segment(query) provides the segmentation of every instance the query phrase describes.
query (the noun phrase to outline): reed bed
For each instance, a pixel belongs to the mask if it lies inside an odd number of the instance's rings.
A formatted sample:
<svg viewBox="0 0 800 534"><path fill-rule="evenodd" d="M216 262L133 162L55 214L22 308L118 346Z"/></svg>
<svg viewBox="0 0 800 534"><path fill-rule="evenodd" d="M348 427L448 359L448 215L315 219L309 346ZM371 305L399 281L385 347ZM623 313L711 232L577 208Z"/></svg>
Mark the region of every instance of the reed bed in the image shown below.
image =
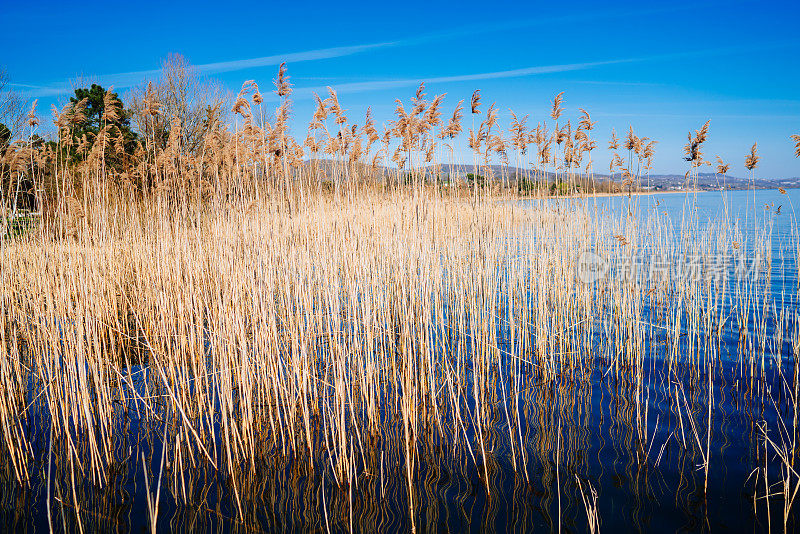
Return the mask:
<svg viewBox="0 0 800 534"><path fill-rule="evenodd" d="M389 530L480 522L491 530L506 507L516 511L503 525L585 528L596 533L603 523L603 477L587 464L591 426L611 424L596 456L601 466L612 449L638 499L632 522L643 529L650 481L667 463L683 476L675 500L703 500L727 480L712 467L732 470L753 497L753 516L791 529L799 477L795 469L800 321L797 310L800 245L795 224L780 258L772 257L772 226L765 216L745 227L732 220L701 221L688 194L682 219L674 220L638 197L622 198L619 210L604 211L584 197L520 200L503 187L439 188L413 161L432 149L437 116L418 90L414 101L421 111L398 112L401 143L412 173L395 175L342 153L326 163L299 161L285 126L259 126L245 94L261 95L251 82L233 107L246 119L242 130L208 132L208 153L184 160L177 140L142 150L144 191L133 189L104 167L104 155L91 155L78 167L55 161L61 194L37 229L0 242L0 429L4 502L24 503L31 493L44 500L50 530L115 529L138 505L122 506L125 484L144 484L150 527L193 528L210 521L240 529ZM749 453L739 468L720 465L728 444L713 439L742 410L750 415ZM630 132L624 142L629 161L612 163L630 183L639 182L652 157L653 143ZM689 180L700 165L708 124L688 139ZM328 113L343 117L333 91L314 116L315 129L324 129ZM477 154L496 126L492 109L473 137ZM284 110L290 89L283 67L275 84ZM552 145L574 158L571 129ZM559 182L575 180L570 165L556 170ZM346 118L329 140L347 141ZM553 120L561 118L562 95L553 102ZM169 519L158 508L167 500L175 512ZM478 93L470 102L473 115L481 110ZM68 130L76 109L61 116ZM585 111L583 135L593 126ZM747 163L758 164L754 146ZM461 519L445 517L457 508ZM536 495L534 510L524 507Z"/></svg>
<svg viewBox="0 0 800 534"><path fill-rule="evenodd" d="M530 456L553 447L553 440L531 444L530 422L546 416L554 426L557 408L542 406L539 396L568 385L589 384L598 372L630 395L637 462L647 462L654 453L646 381L659 380L677 410L684 445L707 467L709 414L692 415L682 383L714 385L721 336L737 337L736 378L763 401L778 383L781 409L791 420L783 444L795 442L798 333L796 283L778 296L757 279L772 272L768 232L753 242L722 224L677 240L657 214L641 225L634 216L590 212L581 201L525 205L500 199L474 204L469 197L363 192L345 205L329 195L311 196L289 217L278 202L233 200L200 206L166 201L111 201L87 212L74 235L44 230L2 245L2 430L7 476L22 485L42 474L33 443L56 451L69 476L58 499L78 498L78 485L109 486L119 465L140 458L130 447L132 426L156 436L167 459L159 474L177 502L190 503L185 481L196 469L217 473L228 481L238 518L246 515L241 495L245 480L280 459L304 465L308 476L321 470L343 492L370 478L404 478L409 518L416 518L414 495L426 446L471 467L491 498L495 442L502 442L516 478L530 480ZM693 256L705 260L728 256L730 268L762 253L763 263L734 278L695 277L671 267L655 278L625 268L637 249L648 249L652 258ZM585 252L612 258L610 275L587 281L577 262ZM790 480L793 445L785 451Z"/></svg>

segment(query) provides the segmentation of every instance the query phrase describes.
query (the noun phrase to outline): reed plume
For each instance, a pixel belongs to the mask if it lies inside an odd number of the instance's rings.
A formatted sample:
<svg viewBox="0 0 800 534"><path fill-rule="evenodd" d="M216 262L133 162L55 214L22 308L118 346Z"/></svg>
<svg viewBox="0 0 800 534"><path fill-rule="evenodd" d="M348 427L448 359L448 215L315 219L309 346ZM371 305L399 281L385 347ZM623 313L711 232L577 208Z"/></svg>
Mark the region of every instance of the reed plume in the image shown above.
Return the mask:
<svg viewBox="0 0 800 534"><path fill-rule="evenodd" d="M578 108L582 115L579 124L579 128L584 130L589 131L593 130L595 125L597 121L591 121L591 118L588 112L582 108Z"/></svg>
<svg viewBox="0 0 800 534"><path fill-rule="evenodd" d="M716 158L717 167L716 168L716 173L721 175L725 175L729 172L730 165L723 162L723 161L719 155L717 155Z"/></svg>
<svg viewBox="0 0 800 534"><path fill-rule="evenodd" d="M527 144L529 137L526 124L529 116L525 115L520 121L514 112L510 110L512 118L512 122L509 130L512 135L512 145L523 153L525 153Z"/></svg>
<svg viewBox="0 0 800 534"><path fill-rule="evenodd" d="M746 156L745 161L745 166L748 170L753 171L756 167L761 159L757 152L757 143L754 143L751 148L750 153Z"/></svg>
<svg viewBox="0 0 800 534"><path fill-rule="evenodd" d="M117 95L113 93L113 86L110 86L103 96L103 107L102 120L107 123L110 122L115 122L119 120L121 112L121 105Z"/></svg>
<svg viewBox="0 0 800 534"><path fill-rule="evenodd" d="M462 109L464 100L460 100L457 104L449 120L447 125L440 133L440 138L442 139L446 138L453 139L462 131L461 121L463 117Z"/></svg>
<svg viewBox="0 0 800 534"><path fill-rule="evenodd" d="M471 99L471 112L473 115L482 113L479 109L480 105L480 90L476 89L473 93Z"/></svg>
<svg viewBox="0 0 800 534"><path fill-rule="evenodd" d="M619 140L616 135L614 129L612 129L611 136L611 138L608 144L609 151L610 150L618 150L619 148Z"/></svg>
<svg viewBox="0 0 800 534"><path fill-rule="evenodd" d="M637 150L641 146L641 142L639 138L635 134L631 125L625 141L625 148L630 151Z"/></svg>
<svg viewBox="0 0 800 534"><path fill-rule="evenodd" d="M36 127L39 123L39 119L36 113L36 109L38 101L38 99L34 99L32 103L31 107L27 115L27 122L30 127Z"/></svg>
<svg viewBox="0 0 800 534"><path fill-rule="evenodd" d="M281 98L289 96L292 91L292 87L289 81L289 76L286 75L287 69L286 63L282 62L279 67L277 78L272 81L276 87L275 92Z"/></svg>
<svg viewBox="0 0 800 534"><path fill-rule="evenodd" d="M690 162L693 168L707 163L703 160L702 146L707 139L709 130L710 120L708 120L700 129L696 130L694 136L690 133L688 135L688 141L684 148L684 160Z"/></svg>
<svg viewBox="0 0 800 534"><path fill-rule="evenodd" d="M563 112L563 106L562 108L563 98L564 92L562 91L556 95L552 103L551 118L557 121Z"/></svg>

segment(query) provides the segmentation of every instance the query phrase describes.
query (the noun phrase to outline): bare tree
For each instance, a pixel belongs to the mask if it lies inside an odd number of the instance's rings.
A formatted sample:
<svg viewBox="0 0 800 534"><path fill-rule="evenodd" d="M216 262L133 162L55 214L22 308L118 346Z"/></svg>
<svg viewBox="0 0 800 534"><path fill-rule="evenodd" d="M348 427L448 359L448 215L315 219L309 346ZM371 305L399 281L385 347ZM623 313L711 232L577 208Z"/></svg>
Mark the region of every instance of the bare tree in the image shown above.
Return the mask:
<svg viewBox="0 0 800 534"><path fill-rule="evenodd" d="M19 150L13 140L22 134L28 115L25 108L25 99L16 92L11 89L8 75L6 69L0 68L0 237L6 234L8 222L7 215L16 210L16 200L18 196L21 177L21 169L26 161L24 150ZM14 204L13 211L11 206L12 198Z"/></svg>
<svg viewBox="0 0 800 534"><path fill-rule="evenodd" d="M162 63L161 75L159 80L132 92L130 100L135 122L143 134L148 128L156 143L166 142L166 134L174 120L179 121L181 132L181 144L186 153L194 153L200 146L204 131L204 122L208 108L218 107L225 99L225 91L219 84L203 78L184 56L177 54L170 54ZM153 98L158 102L158 114L148 113L152 108Z"/></svg>
<svg viewBox="0 0 800 534"><path fill-rule="evenodd" d="M0 123L4 124L10 131L10 139L14 139L19 134L25 123L26 115L26 100L18 93L11 89L8 73L4 68L0 67Z"/></svg>

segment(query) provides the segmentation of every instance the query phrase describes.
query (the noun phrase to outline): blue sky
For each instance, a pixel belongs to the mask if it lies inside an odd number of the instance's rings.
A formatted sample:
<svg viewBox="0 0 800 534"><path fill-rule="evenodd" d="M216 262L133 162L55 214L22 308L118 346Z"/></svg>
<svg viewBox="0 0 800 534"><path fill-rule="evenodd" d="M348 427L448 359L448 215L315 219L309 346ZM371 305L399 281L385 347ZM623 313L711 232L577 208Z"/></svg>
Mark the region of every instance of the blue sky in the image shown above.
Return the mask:
<svg viewBox="0 0 800 534"><path fill-rule="evenodd" d="M427 81L427 95L446 93L445 114L479 87L486 105L496 100L505 125L511 108L519 115L531 114L531 123L546 119L553 95L565 90L566 118L576 118L579 106L588 110L597 124L596 170L603 172L610 157L606 145L612 127L623 134L631 124L637 133L657 140L655 172L686 172L680 154L687 132L712 119L707 156L719 154L733 165L732 174L744 176L743 159L755 140L763 158L757 172L760 177L800 176L800 160L794 159L789 134L800 133L800 5L795 2L615 2L547 2L377 3L340 5L313 1L272 3L174 2L0 2L5 23L0 36L0 65L6 68L16 89L39 101L39 110L49 115L50 104L66 102L72 82L78 78L114 85L123 98L129 87L157 75L161 59L173 51L185 55L206 76L218 79L235 93L246 79L255 79L266 93L280 61L286 59L295 89L295 129L301 137L311 113L311 92L334 86L351 122L362 123L366 106L371 105L378 123L392 119L395 98L409 99L420 81Z"/></svg>

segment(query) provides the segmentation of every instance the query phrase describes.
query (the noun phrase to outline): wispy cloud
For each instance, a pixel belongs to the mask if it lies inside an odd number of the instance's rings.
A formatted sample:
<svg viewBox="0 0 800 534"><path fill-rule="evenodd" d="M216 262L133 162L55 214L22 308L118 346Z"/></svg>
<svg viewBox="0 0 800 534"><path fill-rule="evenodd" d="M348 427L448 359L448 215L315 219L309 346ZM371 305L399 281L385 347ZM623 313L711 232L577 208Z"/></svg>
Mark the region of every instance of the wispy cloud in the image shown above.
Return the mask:
<svg viewBox="0 0 800 534"><path fill-rule="evenodd" d="M525 67L516 69L447 76L378 80L338 84L334 85L337 92L346 93L377 91L418 85L422 81L431 84L523 77L584 70L620 64L683 60L692 58L766 50L797 45L796 41L783 41L767 42L755 47L738 45L693 50L590 62ZM308 96L325 90L324 86L304 88L297 88L294 92L299 96ZM612 82L618 84L641 85L659 85L642 82ZM575 83L612 83L608 82L579 81Z"/></svg>
<svg viewBox="0 0 800 534"><path fill-rule="evenodd" d="M618 81L612 80L574 80L573 83L583 84L588 85L597 85L620 86L662 86L665 85L660 83L644 82Z"/></svg>
<svg viewBox="0 0 800 534"><path fill-rule="evenodd" d="M589 69L609 65L637 61L636 59L616 59L612 60L541 66L533 66L507 70L434 77L419 79L412 78L380 80L337 84L335 88L338 93L351 93L386 90L397 88L415 86L424 81L429 84L438 84L462 82L494 79L523 77ZM320 86L317 87L296 88L295 94L299 96L307 96L324 91L326 87Z"/></svg>
<svg viewBox="0 0 800 534"><path fill-rule="evenodd" d="M197 66L198 70L205 74L214 74L267 66L277 65L283 62L292 63L308 61L314 61L348 56L373 50L397 45L399 42L385 42L379 43L328 48L255 58L205 64Z"/></svg>
<svg viewBox="0 0 800 534"><path fill-rule="evenodd" d="M429 43L486 33L511 32L537 26L573 23L601 18L629 17L633 15L641 16L685 9L686 7L672 5L658 8L645 8L636 12L611 10L587 11L576 14L545 17L476 25L468 25L431 33L408 37L394 41L317 49L305 51L195 65L199 73L210 75L276 65L284 61L291 63L322 60L348 56L388 47L424 45ZM132 87L147 79L158 77L161 70L152 69L106 74L82 75L72 79L42 84L15 84L31 97L45 97L69 94L73 91L75 83L84 83L88 80L106 86L114 85L117 89ZM493 76L487 76L469 79L487 79L491 77L507 77L529 74L513 74L497 73Z"/></svg>
<svg viewBox="0 0 800 534"><path fill-rule="evenodd" d="M282 62L294 63L329 59L348 56L386 47L395 46L399 42L384 42L358 45L326 48L266 56L261 57L193 65L199 74L210 75L276 65ZM113 85L116 89L131 87L140 83L144 80L158 77L161 71L157 69L145 70L78 77L106 86ZM26 89L25 93L31 97L39 97L56 96L72 93L74 84L66 80L42 85L24 84L14 84L15 86Z"/></svg>
<svg viewBox="0 0 800 534"><path fill-rule="evenodd" d="M592 116L603 117L620 117L678 119L690 119L702 121L709 119L714 120L728 119L733 120L766 120L773 121L777 120L796 121L800 119L800 115L794 114L719 114L711 112L685 113L647 113L607 112L592 112Z"/></svg>
<svg viewBox="0 0 800 534"><path fill-rule="evenodd" d="M476 26L465 26L393 41L326 48L195 65L198 72L209 75L246 70L277 65L284 61L291 63L323 60L349 56L391 47L423 45L434 42L486 33L509 32L546 24L566 24L606 17L654 15L671 11L679 11L687 8L681 4L662 7L646 8L632 13L609 10L585 12L571 15L544 17ZM732 47L669 54L655 55L649 57L537 67L426 79L432 83L465 81L526 76L583 69L619 63L653 60L678 59L700 55L753 50L734 46ZM42 84L15 84L29 97L49 97L70 94L76 85L92 82L121 89L141 84L143 80L156 78L161 74L159 69L77 76L72 79ZM348 92L379 90L416 84L418 80L386 80L382 81L356 82L337 85L337 90ZM759 48L773 48L797 43L787 42L762 44Z"/></svg>
<svg viewBox="0 0 800 534"><path fill-rule="evenodd" d="M26 89L41 89L42 87L43 86L27 84L15 83L8 83L9 86L14 87Z"/></svg>

